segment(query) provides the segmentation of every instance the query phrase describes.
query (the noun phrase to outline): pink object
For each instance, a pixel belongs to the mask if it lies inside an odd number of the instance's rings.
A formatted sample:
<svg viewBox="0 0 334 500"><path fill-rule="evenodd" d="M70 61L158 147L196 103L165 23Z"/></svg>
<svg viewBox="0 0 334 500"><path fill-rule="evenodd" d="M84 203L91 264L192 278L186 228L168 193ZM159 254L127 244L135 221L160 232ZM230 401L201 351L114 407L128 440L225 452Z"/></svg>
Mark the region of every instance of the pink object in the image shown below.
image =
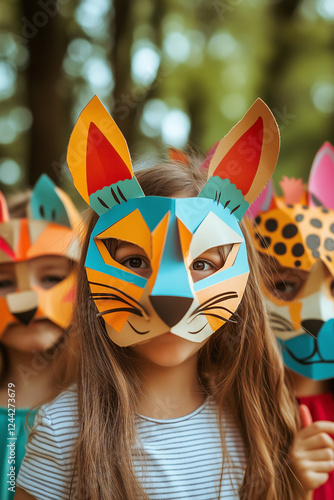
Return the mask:
<svg viewBox="0 0 334 500"><path fill-rule="evenodd" d="M207 156L201 165L201 169L206 170L208 169L210 162L218 146L219 142L218 140L217 142L213 144L210 149Z"/></svg>
<svg viewBox="0 0 334 500"><path fill-rule="evenodd" d="M265 188L252 204L249 208L246 213L247 216L251 216L255 219L260 212L264 212L268 211L271 206L272 201L274 196L274 189L272 180L270 180Z"/></svg>
<svg viewBox="0 0 334 500"><path fill-rule="evenodd" d="M327 208L334 209L334 148L329 142L325 142L315 156L311 169L308 188L309 192L309 205L314 206L318 205L317 200Z"/></svg>
<svg viewBox="0 0 334 500"><path fill-rule="evenodd" d="M282 180L279 183L284 195L284 200L287 205L293 205L300 202L302 198L305 191L305 186L303 183L302 179L288 178L287 176L283 176Z"/></svg>

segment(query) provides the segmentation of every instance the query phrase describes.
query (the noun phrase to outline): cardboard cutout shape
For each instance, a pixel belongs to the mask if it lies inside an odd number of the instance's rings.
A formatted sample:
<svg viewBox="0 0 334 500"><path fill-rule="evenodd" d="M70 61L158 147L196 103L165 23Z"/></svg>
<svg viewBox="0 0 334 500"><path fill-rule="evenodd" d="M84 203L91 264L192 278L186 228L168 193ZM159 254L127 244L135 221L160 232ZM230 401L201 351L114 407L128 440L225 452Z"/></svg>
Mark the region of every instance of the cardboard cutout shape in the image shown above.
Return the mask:
<svg viewBox="0 0 334 500"><path fill-rule="evenodd" d="M277 196L269 186L250 209L255 219L254 224L250 223L249 228L257 251L268 258L267 264L274 268L279 266L279 271L274 273L274 283L263 283L264 291L268 305L271 323L282 349L285 364L294 371L313 379L320 380L334 377L334 200L332 195L334 187L334 163L333 148L329 143L325 143L316 155L311 171L307 193L301 180L284 178L280 184L284 193L282 197ZM326 206L321 204L326 201Z"/></svg>
<svg viewBox="0 0 334 500"><path fill-rule="evenodd" d="M0 266L3 276L0 292L6 290L6 269L10 270L13 282L12 288L9 293L3 293L0 297L1 316L0 321L0 337L9 324L20 323L27 325L33 320L48 319L62 328L67 327L72 317L73 303L75 293L76 275L73 269L65 279L50 288L46 289L31 283L29 271L35 259L47 256L60 257L66 257L72 261L77 261L79 257L80 245L80 232L81 218L69 197L52 182L46 175L42 175L33 190L28 210L30 217L19 219L10 219L5 199L1 195L0 202L2 218L0 222Z"/></svg>
<svg viewBox="0 0 334 500"><path fill-rule="evenodd" d="M85 263L92 298L96 305L98 315L104 318L109 336L117 345L124 346L136 344L168 332L194 342L201 342L228 321L236 310L243 295L249 272L245 241L238 223L248 207L268 182L276 164L279 148L279 132L273 116L262 100L257 100L244 117L220 142L210 162L208 181L197 198L179 199L145 196L133 174L130 158L125 140L118 128L98 99L94 97L82 112L70 138L68 153L68 163L75 185L82 196L100 216L91 235ZM189 268L192 262L205 250L231 244L231 250L222 268L201 281L193 282ZM111 248L114 241L128 242L140 248L149 261L152 272L146 279L115 260Z"/></svg>

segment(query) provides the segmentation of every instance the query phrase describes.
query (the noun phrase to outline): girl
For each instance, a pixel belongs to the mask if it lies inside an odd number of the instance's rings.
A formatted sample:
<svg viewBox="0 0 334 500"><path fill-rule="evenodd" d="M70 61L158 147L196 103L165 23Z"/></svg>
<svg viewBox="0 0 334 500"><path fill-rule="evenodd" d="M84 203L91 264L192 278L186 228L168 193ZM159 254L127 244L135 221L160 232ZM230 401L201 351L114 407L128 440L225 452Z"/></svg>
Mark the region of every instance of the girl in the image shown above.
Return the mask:
<svg viewBox="0 0 334 500"><path fill-rule="evenodd" d="M256 217L254 226L250 229L256 248L259 252L265 268L271 270L271 276L264 276L263 287L268 304L271 323L280 344L289 377L299 402L309 408L309 425L299 433L293 453L298 462L295 470L307 490L315 490L313 499L330 500L334 494L334 444L329 434L334 434L334 406L333 387L334 365L334 245L333 183L333 147L326 142L316 156L311 170L307 193L301 180L284 178L280 184L283 191L283 197L274 196L273 190L268 188L250 209Z"/></svg>
<svg viewBox="0 0 334 500"><path fill-rule="evenodd" d="M75 323L78 335L79 365L76 385L40 410L19 476L16 500L69 498L115 500L152 499L249 499L285 500L303 498L303 490L289 467L289 452L296 430L296 407L285 385L282 362L267 324L264 308L258 292L256 259L239 224L244 212L268 181L276 163L279 145L277 125L267 107L259 100L221 142L211 160L207 182L198 168L170 162L141 170L134 178L125 139L95 96L81 115L69 141L68 162L76 187L93 209L80 267Z"/></svg>
<svg viewBox="0 0 334 500"><path fill-rule="evenodd" d="M37 404L41 399L50 398L58 381L63 382L65 366L55 366L61 354L65 328L69 325L71 319L73 290L75 280L74 261L77 260L79 249L75 247L74 239L80 218L69 198L60 190L46 176L42 176L33 190L29 205L30 218L10 219L5 199L1 194L0 201L0 303L1 307L0 330L0 462L1 479L0 494L2 500L13 499L15 490L15 481L23 456L28 434L26 419L29 409ZM29 422L32 426L35 411L30 411Z"/></svg>

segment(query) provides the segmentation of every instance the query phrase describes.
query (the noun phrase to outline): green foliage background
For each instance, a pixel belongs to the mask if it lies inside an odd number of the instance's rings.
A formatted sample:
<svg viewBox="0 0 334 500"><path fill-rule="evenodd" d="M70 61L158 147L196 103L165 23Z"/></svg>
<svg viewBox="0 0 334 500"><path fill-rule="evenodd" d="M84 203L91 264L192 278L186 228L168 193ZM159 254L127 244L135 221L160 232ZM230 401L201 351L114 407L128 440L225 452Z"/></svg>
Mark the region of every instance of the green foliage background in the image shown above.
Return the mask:
<svg viewBox="0 0 334 500"><path fill-rule="evenodd" d="M258 96L264 99L273 111L280 126L282 143L280 157L275 176L276 187L282 175L301 177L306 183L314 155L325 140L334 143L334 2L330 0L159 0L10 0L0 0L1 23L0 42L0 187L5 193L17 191L33 184L42 172L46 172L59 184L73 192L65 165L66 146L74 122L79 112L96 92L112 113L128 142L133 158L148 154L159 154L166 149L165 118L172 111L178 110L190 125L189 134L185 135L190 147L203 154L235 124ZM133 67L136 55L143 48L147 48L156 64L148 58L147 79L141 63L138 76ZM94 60L98 62L104 78L99 79ZM185 147L179 136L172 145Z"/></svg>

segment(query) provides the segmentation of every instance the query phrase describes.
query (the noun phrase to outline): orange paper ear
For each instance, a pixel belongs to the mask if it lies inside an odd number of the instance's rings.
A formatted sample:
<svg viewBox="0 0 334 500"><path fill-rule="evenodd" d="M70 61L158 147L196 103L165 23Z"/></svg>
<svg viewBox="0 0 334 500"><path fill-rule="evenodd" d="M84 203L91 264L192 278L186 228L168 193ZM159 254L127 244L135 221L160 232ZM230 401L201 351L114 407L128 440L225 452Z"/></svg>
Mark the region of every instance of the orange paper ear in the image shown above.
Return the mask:
<svg viewBox="0 0 334 500"><path fill-rule="evenodd" d="M189 165L189 160L187 155L182 151L178 149L172 147L168 149L169 158L174 161L178 162L182 164Z"/></svg>
<svg viewBox="0 0 334 500"><path fill-rule="evenodd" d="M271 177L276 165L279 151L280 142L278 126L272 113L261 99L257 99L245 115L219 143L209 164L208 177L217 176L223 179L227 179L239 189L243 195L245 200L250 204L257 198L268 182Z"/></svg>
<svg viewBox="0 0 334 500"><path fill-rule="evenodd" d="M5 222L7 222L9 219L9 215L7 203L5 198L2 192L0 190L0 223Z"/></svg>
<svg viewBox="0 0 334 500"><path fill-rule="evenodd" d="M76 188L87 203L99 214L104 213L113 205L122 203L133 197L144 196L133 175L131 161L126 141L116 124L96 95L82 111L71 135L68 148L67 161Z"/></svg>

